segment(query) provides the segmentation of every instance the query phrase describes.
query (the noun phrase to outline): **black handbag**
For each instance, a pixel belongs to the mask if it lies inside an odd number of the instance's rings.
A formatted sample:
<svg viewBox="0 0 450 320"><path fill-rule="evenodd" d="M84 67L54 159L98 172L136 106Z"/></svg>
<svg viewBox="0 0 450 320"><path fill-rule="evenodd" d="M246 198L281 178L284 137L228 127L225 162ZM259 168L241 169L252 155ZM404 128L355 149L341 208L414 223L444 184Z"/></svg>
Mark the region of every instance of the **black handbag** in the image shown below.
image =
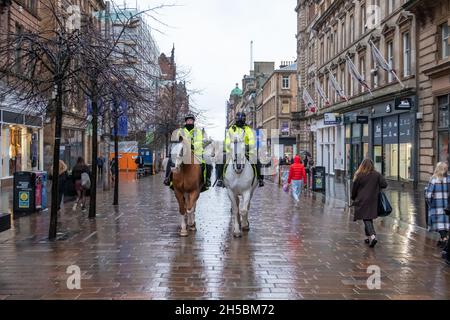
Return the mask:
<svg viewBox="0 0 450 320"><path fill-rule="evenodd" d="M381 191L380 191L378 199L378 216L380 217L384 217L389 216L392 212L392 208L390 203L385 193Z"/></svg>

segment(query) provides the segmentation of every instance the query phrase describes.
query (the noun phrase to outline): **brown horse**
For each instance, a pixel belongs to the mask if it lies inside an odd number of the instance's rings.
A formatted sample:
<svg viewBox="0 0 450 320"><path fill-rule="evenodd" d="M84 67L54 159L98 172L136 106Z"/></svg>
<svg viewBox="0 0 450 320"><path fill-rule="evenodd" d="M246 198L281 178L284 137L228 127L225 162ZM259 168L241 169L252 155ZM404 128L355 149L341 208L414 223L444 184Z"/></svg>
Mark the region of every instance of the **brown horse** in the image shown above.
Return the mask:
<svg viewBox="0 0 450 320"><path fill-rule="evenodd" d="M171 151L172 159L175 159L175 168L171 170L173 174L172 183L176 198L179 204L179 209L181 216L181 223L180 236L185 237L189 235L187 228L188 227L190 231L196 231L195 215L196 203L200 195L203 184L201 165L200 160L196 159L191 149L191 145L187 138L180 136L180 142L173 145Z"/></svg>

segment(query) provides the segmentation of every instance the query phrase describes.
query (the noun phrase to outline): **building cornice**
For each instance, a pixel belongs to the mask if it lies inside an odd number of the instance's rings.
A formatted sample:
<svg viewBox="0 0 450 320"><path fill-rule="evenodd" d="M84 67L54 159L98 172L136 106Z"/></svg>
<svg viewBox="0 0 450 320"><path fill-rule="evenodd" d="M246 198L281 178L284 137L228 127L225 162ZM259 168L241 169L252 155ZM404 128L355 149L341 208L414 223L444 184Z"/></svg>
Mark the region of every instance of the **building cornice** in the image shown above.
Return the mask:
<svg viewBox="0 0 450 320"><path fill-rule="evenodd" d="M423 73L427 76L431 78L435 78L450 74L450 60L447 60L427 69L423 70Z"/></svg>
<svg viewBox="0 0 450 320"><path fill-rule="evenodd" d="M333 1L332 3L323 14L319 17L318 18L311 27L312 29L317 30L318 30L320 26L324 24L324 23L333 13L345 0L335 0L337 1Z"/></svg>

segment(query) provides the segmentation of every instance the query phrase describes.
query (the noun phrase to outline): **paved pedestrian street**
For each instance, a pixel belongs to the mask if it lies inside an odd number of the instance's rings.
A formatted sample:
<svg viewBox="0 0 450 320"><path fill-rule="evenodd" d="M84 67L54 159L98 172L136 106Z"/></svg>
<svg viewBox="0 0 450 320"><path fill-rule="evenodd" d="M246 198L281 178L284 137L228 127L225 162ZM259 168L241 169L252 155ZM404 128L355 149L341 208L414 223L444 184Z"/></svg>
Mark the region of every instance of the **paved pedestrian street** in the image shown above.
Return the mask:
<svg viewBox="0 0 450 320"><path fill-rule="evenodd" d="M0 234L0 299L422 299L450 299L450 267L445 264L433 238L408 224L400 224L388 217L375 223L380 241L374 249L364 244L363 224L353 222L343 199L327 198L320 194L303 194L300 207L295 208L291 199L276 185L270 182L257 190L250 209L250 231L241 238L233 238L231 224L230 204L225 189L213 189L201 195L197 209L197 230L184 239L178 236L179 217L178 206L172 191L162 185L161 176L153 176L135 180L133 175L123 175L121 185L119 208L112 207L112 192L99 192L99 211L96 219L89 220L86 213L72 211L69 201L59 217L60 240L53 242L47 241L48 225L48 212L15 219L13 229ZM68 290L68 266L79 266L81 273L81 289ZM378 269L381 276L380 287L372 277Z"/></svg>

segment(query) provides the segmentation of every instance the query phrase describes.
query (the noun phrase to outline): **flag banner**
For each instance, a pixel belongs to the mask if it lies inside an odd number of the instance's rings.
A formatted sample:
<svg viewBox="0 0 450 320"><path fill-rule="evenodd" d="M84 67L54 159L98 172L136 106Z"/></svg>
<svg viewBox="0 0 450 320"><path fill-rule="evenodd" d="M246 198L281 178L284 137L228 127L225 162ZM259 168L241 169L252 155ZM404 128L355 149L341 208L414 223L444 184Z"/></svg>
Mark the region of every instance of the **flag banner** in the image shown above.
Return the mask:
<svg viewBox="0 0 450 320"><path fill-rule="evenodd" d="M315 87L316 91L321 98L324 103L325 106L327 107L331 105L329 99L327 98L325 93L323 89L320 84L319 80L316 77L315 82Z"/></svg>
<svg viewBox="0 0 450 320"><path fill-rule="evenodd" d="M372 56L375 63L375 66L378 66L384 70L393 74L394 76L401 85L403 87L404 87L404 83L400 80L395 71L389 64L383 56L379 50L372 41L369 41L369 44L371 47Z"/></svg>
<svg viewBox="0 0 450 320"><path fill-rule="evenodd" d="M124 100L121 100L118 106L118 132L117 136L124 137L128 136L128 113L127 115L128 109L128 102ZM116 134L114 128L112 128L112 135L115 136Z"/></svg>
<svg viewBox="0 0 450 320"><path fill-rule="evenodd" d="M316 111L316 106L313 99L311 97L306 88L304 88L303 91L303 100L306 106L309 111L315 113Z"/></svg>
<svg viewBox="0 0 450 320"><path fill-rule="evenodd" d="M337 94L342 100L347 101L348 101L348 99L343 90L330 70L328 70L330 75L329 78L329 82L336 92Z"/></svg>
<svg viewBox="0 0 450 320"><path fill-rule="evenodd" d="M346 66L348 71L354 79L358 81L360 84L362 86L366 88L373 97L372 91L362 75L359 72L351 59L347 56L346 57Z"/></svg>

